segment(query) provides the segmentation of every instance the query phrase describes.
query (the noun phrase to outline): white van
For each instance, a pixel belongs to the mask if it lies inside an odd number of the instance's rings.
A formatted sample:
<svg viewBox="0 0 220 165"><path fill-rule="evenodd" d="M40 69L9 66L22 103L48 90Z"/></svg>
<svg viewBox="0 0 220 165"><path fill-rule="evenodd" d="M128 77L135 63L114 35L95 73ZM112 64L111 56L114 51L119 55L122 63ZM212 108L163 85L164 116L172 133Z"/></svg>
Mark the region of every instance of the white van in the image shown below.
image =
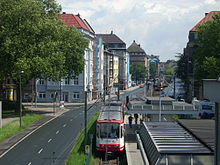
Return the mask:
<svg viewBox="0 0 220 165"><path fill-rule="evenodd" d="M196 109L199 109L199 115L201 119L210 119L214 118L215 114L215 103L207 100L195 100L197 99L193 100L192 102Z"/></svg>

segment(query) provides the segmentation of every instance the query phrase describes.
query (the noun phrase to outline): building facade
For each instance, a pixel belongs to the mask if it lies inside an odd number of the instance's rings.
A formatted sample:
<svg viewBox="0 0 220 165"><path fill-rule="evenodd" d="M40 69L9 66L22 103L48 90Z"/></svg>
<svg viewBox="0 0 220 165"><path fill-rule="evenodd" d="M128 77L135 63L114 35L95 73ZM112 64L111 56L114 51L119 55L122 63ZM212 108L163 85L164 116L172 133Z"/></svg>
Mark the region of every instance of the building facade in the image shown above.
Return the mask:
<svg viewBox="0 0 220 165"><path fill-rule="evenodd" d="M196 80L195 81L194 75L195 65L194 61L194 57L196 53L196 49L200 46L197 43L198 38L198 34L199 26L207 22L207 21L211 21L215 15L220 13L220 11L212 11L208 13L205 13L205 17L201 20L189 31L188 40L186 47L185 49L184 47L184 54L187 58L186 65L185 67L188 79L186 83L187 85L187 94L186 98L188 102L191 102L195 96L198 99L202 99L202 88Z"/></svg>
<svg viewBox="0 0 220 165"><path fill-rule="evenodd" d="M146 79L150 78L149 77L149 65L148 56L145 52L141 47L139 43L138 45L134 40L132 44L127 48L127 51L130 57L129 62L131 63L128 65L135 65L140 64L145 67L147 72ZM135 77L133 74L133 78L135 79ZM143 81L145 81L144 79Z"/></svg>
<svg viewBox="0 0 220 165"><path fill-rule="evenodd" d="M126 72L129 71L125 68L127 68L126 57L126 43L120 39L117 35L113 34L113 32L112 30L110 34L97 34L98 37L102 38L106 45L107 50L112 53L117 55L119 58L119 69L118 80L121 85L122 90L127 88L127 75L130 74Z"/></svg>
<svg viewBox="0 0 220 165"><path fill-rule="evenodd" d="M40 79L36 80L37 100L40 102L52 102L56 99L67 102L83 102L85 99L85 91L88 91L87 95L88 101L92 101L93 83L93 49L95 37L95 33L94 31L85 19L82 19L79 14L77 15L64 13L60 15L59 19L63 21L66 26L73 26L77 28L89 41L89 45L87 49L85 50L84 55L85 64L84 66L84 70L80 75L76 75L73 79L66 78L62 78L61 80L57 82L46 80L42 80Z"/></svg>

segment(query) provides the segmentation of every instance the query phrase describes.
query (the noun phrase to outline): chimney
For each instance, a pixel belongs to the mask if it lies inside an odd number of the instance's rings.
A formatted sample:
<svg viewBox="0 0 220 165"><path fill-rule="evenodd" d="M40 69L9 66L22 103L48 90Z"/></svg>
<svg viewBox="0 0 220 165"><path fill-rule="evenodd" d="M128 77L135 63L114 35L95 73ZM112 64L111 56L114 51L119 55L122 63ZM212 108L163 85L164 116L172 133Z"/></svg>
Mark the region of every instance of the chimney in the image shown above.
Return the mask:
<svg viewBox="0 0 220 165"><path fill-rule="evenodd" d="M205 17L206 16L210 13L205 13Z"/></svg>
<svg viewBox="0 0 220 165"><path fill-rule="evenodd" d="M135 43L135 40L132 41Z"/></svg>
<svg viewBox="0 0 220 165"><path fill-rule="evenodd" d="M80 17L80 14L78 12L77 16Z"/></svg>
<svg viewBox="0 0 220 165"><path fill-rule="evenodd" d="M140 47L140 44L137 45Z"/></svg>
<svg viewBox="0 0 220 165"><path fill-rule="evenodd" d="M66 12L61 13L64 14L66 14Z"/></svg>
<svg viewBox="0 0 220 165"><path fill-rule="evenodd" d="M111 30L111 36L113 34L113 30Z"/></svg>

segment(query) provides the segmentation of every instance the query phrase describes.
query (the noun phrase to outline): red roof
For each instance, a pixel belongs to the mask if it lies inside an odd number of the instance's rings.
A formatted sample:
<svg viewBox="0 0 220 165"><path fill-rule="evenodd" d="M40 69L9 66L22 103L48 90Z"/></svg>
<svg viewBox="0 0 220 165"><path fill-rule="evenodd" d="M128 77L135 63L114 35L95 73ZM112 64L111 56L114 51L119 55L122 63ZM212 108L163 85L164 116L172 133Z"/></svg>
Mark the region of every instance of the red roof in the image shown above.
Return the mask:
<svg viewBox="0 0 220 165"><path fill-rule="evenodd" d="M197 25L193 27L190 31L198 31L198 27L203 24L207 22L208 21L213 20L213 18L216 14L220 13L220 11L212 11L208 13L207 13L203 19L198 23L197 24Z"/></svg>
<svg viewBox="0 0 220 165"><path fill-rule="evenodd" d="M58 19L62 20L66 26L75 26L77 28L81 28L88 31L89 32L94 33L94 31L91 27L86 20L80 19L82 18L78 15L70 14L60 14L59 18Z"/></svg>

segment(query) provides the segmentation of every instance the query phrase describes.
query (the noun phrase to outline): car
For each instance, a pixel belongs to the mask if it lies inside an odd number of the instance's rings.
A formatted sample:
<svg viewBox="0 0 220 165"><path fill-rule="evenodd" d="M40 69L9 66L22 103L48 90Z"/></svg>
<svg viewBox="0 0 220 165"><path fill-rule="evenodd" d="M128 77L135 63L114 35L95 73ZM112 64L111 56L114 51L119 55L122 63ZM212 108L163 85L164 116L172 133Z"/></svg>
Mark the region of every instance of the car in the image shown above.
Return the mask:
<svg viewBox="0 0 220 165"><path fill-rule="evenodd" d="M140 87L138 88L144 88L144 85L142 84L138 86Z"/></svg>
<svg viewBox="0 0 220 165"><path fill-rule="evenodd" d="M155 87L155 91L162 91L163 89L163 87L157 87L159 86Z"/></svg>

